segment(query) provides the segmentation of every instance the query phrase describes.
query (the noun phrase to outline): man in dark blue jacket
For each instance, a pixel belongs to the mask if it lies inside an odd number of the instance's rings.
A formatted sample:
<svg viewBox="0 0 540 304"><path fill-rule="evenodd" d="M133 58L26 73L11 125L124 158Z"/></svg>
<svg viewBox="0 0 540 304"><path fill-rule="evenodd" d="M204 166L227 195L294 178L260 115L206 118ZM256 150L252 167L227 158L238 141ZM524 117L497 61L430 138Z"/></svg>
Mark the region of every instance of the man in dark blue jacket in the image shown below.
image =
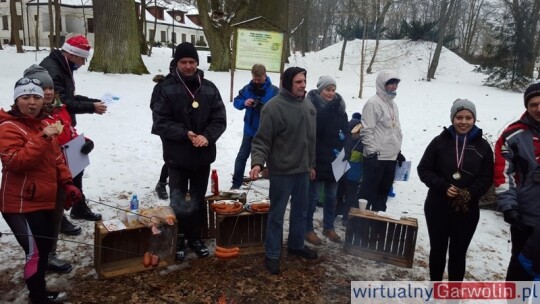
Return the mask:
<svg viewBox="0 0 540 304"><path fill-rule="evenodd" d="M235 162L234 172L231 189L239 189L242 185L245 168L251 149L251 143L259 127L260 113L263 106L273 97L278 94L279 90L276 86L272 84L270 79L266 74L266 69L264 65L260 64L256 64L251 68L252 79L249 84L244 87L234 99L234 107L240 110L245 110L244 121L243 139L237 156Z"/></svg>

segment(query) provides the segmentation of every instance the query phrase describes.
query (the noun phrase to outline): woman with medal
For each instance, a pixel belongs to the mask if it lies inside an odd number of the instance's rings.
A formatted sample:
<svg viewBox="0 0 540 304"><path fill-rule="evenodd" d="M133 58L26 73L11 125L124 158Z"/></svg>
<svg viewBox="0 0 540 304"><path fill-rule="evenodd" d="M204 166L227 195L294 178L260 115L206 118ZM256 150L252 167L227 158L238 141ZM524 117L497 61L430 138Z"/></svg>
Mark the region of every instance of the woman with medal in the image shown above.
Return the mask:
<svg viewBox="0 0 540 304"><path fill-rule="evenodd" d="M492 184L493 170L493 154L491 146L482 136L482 130L475 125L476 117L476 107L471 101L464 99L458 99L452 104L450 117L452 125L444 129L441 134L435 137L427 147L417 169L420 179L429 188L424 208L430 243L429 269L431 281L442 281L446 262L446 257L448 252L448 281L462 281L464 277L466 264L466 253L477 226L480 214L478 204L479 200L488 190Z"/></svg>

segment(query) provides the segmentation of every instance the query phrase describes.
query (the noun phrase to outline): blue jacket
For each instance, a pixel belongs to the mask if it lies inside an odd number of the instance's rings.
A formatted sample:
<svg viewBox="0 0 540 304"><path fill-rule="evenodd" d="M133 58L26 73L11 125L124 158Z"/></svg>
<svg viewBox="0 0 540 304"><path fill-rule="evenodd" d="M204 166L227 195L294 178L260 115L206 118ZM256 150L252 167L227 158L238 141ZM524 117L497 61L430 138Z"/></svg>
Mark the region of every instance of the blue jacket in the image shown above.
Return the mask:
<svg viewBox="0 0 540 304"><path fill-rule="evenodd" d="M256 109L251 107L246 107L244 102L248 99L260 99L263 104L267 103L268 101L279 93L279 89L271 83L271 79L267 76L265 81L263 84L259 94L257 94L257 90L252 81L238 92L240 93L234 98L233 105L239 110L246 110L244 117L244 134L251 137L254 137L259 127L260 113L260 109Z"/></svg>

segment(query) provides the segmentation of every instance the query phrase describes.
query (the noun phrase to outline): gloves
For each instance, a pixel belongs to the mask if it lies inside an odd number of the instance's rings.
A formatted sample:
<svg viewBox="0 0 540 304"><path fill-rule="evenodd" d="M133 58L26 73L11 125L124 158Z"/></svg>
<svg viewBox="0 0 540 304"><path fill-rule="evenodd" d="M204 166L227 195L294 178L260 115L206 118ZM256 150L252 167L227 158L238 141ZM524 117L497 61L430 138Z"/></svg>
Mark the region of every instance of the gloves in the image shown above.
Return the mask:
<svg viewBox="0 0 540 304"><path fill-rule="evenodd" d="M80 153L87 155L92 151L94 147L94 143L91 139L87 138L85 138L85 143L82 145Z"/></svg>
<svg viewBox="0 0 540 304"><path fill-rule="evenodd" d="M396 160L398 165L399 165L400 168L405 160L406 162L406 159L401 152L401 150L398 155Z"/></svg>
<svg viewBox="0 0 540 304"><path fill-rule="evenodd" d="M80 191L77 187L72 184L66 184L65 186L64 184L64 189L66 197L64 204L64 208L65 210L69 210L73 205L73 204L78 203L82 199L82 195Z"/></svg>
<svg viewBox="0 0 540 304"><path fill-rule="evenodd" d="M504 211L503 216L504 214L504 221L511 225L518 225L516 224L520 223L520 216L519 212L515 209L511 209Z"/></svg>

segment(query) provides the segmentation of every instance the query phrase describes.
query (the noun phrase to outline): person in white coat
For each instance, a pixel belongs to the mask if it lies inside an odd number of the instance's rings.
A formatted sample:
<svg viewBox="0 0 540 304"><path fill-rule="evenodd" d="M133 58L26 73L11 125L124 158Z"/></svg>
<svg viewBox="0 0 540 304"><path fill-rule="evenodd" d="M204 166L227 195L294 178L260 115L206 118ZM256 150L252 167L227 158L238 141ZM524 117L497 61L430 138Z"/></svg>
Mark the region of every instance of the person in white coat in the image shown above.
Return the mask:
<svg viewBox="0 0 540 304"><path fill-rule="evenodd" d="M400 79L396 72L388 71L381 71L378 75L376 81L376 94L369 99L364 106L362 112L362 125L361 136L364 147L363 154L364 159L363 164L363 171L364 177L362 182L360 198L368 200L367 209L375 211L386 211L386 204L389 192L392 186L394 179L396 164L396 160L400 165L405 159L401 153L402 133L399 117L399 113L397 105L394 100Z"/></svg>

